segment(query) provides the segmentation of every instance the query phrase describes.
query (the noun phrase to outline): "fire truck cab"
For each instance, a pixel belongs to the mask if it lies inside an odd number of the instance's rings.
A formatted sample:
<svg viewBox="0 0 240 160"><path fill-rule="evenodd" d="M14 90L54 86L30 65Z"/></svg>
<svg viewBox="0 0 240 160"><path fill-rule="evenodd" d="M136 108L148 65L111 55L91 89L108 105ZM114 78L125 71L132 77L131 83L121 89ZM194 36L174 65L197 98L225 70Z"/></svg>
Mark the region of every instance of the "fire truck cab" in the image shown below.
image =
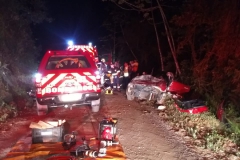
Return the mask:
<svg viewBox="0 0 240 160"><path fill-rule="evenodd" d="M100 108L100 96L101 92L100 83L100 76L97 70L96 64L95 62L97 58L97 53L95 48L91 46L85 45L68 46L67 50L53 51L55 50L47 51L45 54L40 64L38 69L38 73L35 77L36 97L36 101L37 111L38 115L42 115L47 114L49 107L58 107L60 106L69 107L84 105L90 105L93 112L98 112Z"/></svg>

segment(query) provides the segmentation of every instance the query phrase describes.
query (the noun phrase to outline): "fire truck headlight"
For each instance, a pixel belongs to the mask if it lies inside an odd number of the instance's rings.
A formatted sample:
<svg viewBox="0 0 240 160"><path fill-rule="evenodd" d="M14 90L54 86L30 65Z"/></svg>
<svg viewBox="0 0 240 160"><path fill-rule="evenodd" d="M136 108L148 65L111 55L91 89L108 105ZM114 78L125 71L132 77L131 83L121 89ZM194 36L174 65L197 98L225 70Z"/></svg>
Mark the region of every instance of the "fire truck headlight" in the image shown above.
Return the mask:
<svg viewBox="0 0 240 160"><path fill-rule="evenodd" d="M35 78L41 78L42 76L42 74L40 73L36 73L35 76Z"/></svg>
<svg viewBox="0 0 240 160"><path fill-rule="evenodd" d="M41 81L42 75L43 74L37 73L35 75L35 81L38 83Z"/></svg>

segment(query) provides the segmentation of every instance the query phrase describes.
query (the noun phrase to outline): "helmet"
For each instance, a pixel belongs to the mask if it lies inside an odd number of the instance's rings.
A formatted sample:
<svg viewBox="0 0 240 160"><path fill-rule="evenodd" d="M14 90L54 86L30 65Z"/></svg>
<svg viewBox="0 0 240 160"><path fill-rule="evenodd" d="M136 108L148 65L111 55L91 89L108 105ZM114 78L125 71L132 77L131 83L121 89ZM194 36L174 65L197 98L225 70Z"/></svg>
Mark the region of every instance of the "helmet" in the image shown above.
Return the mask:
<svg viewBox="0 0 240 160"><path fill-rule="evenodd" d="M104 57L103 59L102 57L101 62L103 62L104 64L105 61Z"/></svg>

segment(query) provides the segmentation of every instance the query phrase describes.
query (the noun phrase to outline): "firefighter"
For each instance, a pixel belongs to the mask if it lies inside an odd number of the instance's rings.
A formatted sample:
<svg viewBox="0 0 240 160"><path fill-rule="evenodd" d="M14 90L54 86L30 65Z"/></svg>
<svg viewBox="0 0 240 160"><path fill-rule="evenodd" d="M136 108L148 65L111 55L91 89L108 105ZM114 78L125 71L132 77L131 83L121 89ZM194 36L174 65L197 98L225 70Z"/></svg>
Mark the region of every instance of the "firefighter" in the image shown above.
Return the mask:
<svg viewBox="0 0 240 160"><path fill-rule="evenodd" d="M123 89L126 89L128 84L130 80L130 67L128 63L126 62L125 61L123 68Z"/></svg>
<svg viewBox="0 0 240 160"><path fill-rule="evenodd" d="M107 70L107 66L106 62L104 58L101 59L101 63L100 67L102 72L105 73Z"/></svg>
<svg viewBox="0 0 240 160"><path fill-rule="evenodd" d="M105 72L104 79L104 83L105 93L108 94L113 94L113 78L112 73L113 75L113 69L112 65L111 65L107 67L107 71Z"/></svg>
<svg viewBox="0 0 240 160"><path fill-rule="evenodd" d="M138 69L138 65L139 65L137 60L133 60L135 61L131 61L131 74L130 78L131 80L136 77L138 73L137 74Z"/></svg>
<svg viewBox="0 0 240 160"><path fill-rule="evenodd" d="M107 72L107 64L105 63L105 59L103 58L101 59L100 68L101 82L102 85L104 85L105 80L104 80L106 72Z"/></svg>
<svg viewBox="0 0 240 160"><path fill-rule="evenodd" d="M115 61L114 66L115 67L119 68L120 70L119 61Z"/></svg>
<svg viewBox="0 0 240 160"><path fill-rule="evenodd" d="M119 67L118 66L117 64L116 66L116 62L113 67L113 75L112 73L113 79L113 89L119 91L120 91L120 85L121 87L120 82L120 74L121 72Z"/></svg>

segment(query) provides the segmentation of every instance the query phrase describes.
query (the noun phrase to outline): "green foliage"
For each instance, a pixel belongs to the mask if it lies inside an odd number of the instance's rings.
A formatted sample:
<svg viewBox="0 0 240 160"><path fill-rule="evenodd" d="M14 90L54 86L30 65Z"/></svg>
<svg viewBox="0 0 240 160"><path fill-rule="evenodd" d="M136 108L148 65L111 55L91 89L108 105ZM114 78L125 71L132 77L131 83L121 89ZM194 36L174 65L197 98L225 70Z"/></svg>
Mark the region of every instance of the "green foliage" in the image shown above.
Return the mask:
<svg viewBox="0 0 240 160"><path fill-rule="evenodd" d="M228 128L226 128L229 137L233 133L239 136L239 120L240 110L239 106L240 100L240 70L239 63L240 57L239 36L240 34L239 29L240 23L239 19L240 17L238 9L238 2L234 0L226 1L219 1L215 0L211 1L204 0L202 1L194 1L184 6L179 14L174 16L171 22L175 25L174 36L176 37L177 51L182 66L183 76L183 81L190 85L193 90L203 96L211 113L216 114L218 108L222 101L226 102L224 105L225 119L227 122ZM221 137L215 137L217 133L213 132L209 135L209 143L217 142L217 139L221 139ZM232 137L236 143L239 143L237 138ZM210 148L214 147L212 144Z"/></svg>
<svg viewBox="0 0 240 160"><path fill-rule="evenodd" d="M16 0L11 0L7 1L0 1L0 50L1 50L0 54L0 58L1 66L8 65L8 70L10 70L15 77L31 74L35 68L36 70L36 64L35 59L39 53L39 51L35 44L34 40L32 36L31 28L31 24L41 23L45 18L44 5L41 1L37 0L38 1ZM14 80L7 80L12 78L8 77L4 80L13 83ZM12 85L16 86L15 81ZM9 71L7 73L11 74Z"/></svg>
<svg viewBox="0 0 240 160"><path fill-rule="evenodd" d="M239 138L240 134L240 122L239 124L240 120L239 122L240 118L238 117L239 118L235 117L232 119L225 118L227 119L227 124L228 122L229 126L228 130L232 133L234 134L231 135L234 140L237 144L240 144L240 136Z"/></svg>
<svg viewBox="0 0 240 160"><path fill-rule="evenodd" d="M16 80L15 79L11 73L11 72L7 66L9 65L5 64L2 64L0 61L0 77L5 84L6 84L6 88L8 88L8 86L15 87L13 86L17 86Z"/></svg>
<svg viewBox="0 0 240 160"><path fill-rule="evenodd" d="M16 114L17 110L15 109L18 105L13 102L17 96L24 95L24 91L26 94L26 88L30 86L32 80L31 76L35 71L37 67L36 59L40 52L40 50L35 46L35 42L31 31L31 25L36 25L46 19L46 9L42 0L37 0L32 1L26 0L7 0L9 1L0 0L0 88L1 86L0 95L0 103L3 103L2 107L0 107L0 111L1 121Z"/></svg>
<svg viewBox="0 0 240 160"><path fill-rule="evenodd" d="M197 131L198 133L196 126L192 126L194 127L187 127L186 130L190 136L191 136L195 139L197 139Z"/></svg>
<svg viewBox="0 0 240 160"><path fill-rule="evenodd" d="M222 150L222 147L224 143L224 137L221 135L219 135L217 130L213 130L210 132L208 132L205 138L206 140L206 148L211 150L213 151L217 151Z"/></svg>
<svg viewBox="0 0 240 160"><path fill-rule="evenodd" d="M165 111L160 112L161 118L169 123L173 128L177 132L181 133L185 136L190 136L193 140L193 144L194 144L202 148L208 149L213 151L217 153L220 152L224 152L226 155L231 154L237 155L240 151L238 146L240 145L239 142L240 136L239 131L236 126L236 128L230 128L226 126L218 120L216 119L215 114L210 112L206 112L199 114L193 114L180 112L176 108L172 99L168 99L165 104L167 107ZM237 123L233 124L233 122L230 123L232 127L238 124ZM229 115L235 114L230 110Z"/></svg>
<svg viewBox="0 0 240 160"><path fill-rule="evenodd" d="M14 103L8 104L4 102L3 101L0 107L0 122L2 122L6 121L6 119L17 116L18 112L17 114L17 109L15 104Z"/></svg>

